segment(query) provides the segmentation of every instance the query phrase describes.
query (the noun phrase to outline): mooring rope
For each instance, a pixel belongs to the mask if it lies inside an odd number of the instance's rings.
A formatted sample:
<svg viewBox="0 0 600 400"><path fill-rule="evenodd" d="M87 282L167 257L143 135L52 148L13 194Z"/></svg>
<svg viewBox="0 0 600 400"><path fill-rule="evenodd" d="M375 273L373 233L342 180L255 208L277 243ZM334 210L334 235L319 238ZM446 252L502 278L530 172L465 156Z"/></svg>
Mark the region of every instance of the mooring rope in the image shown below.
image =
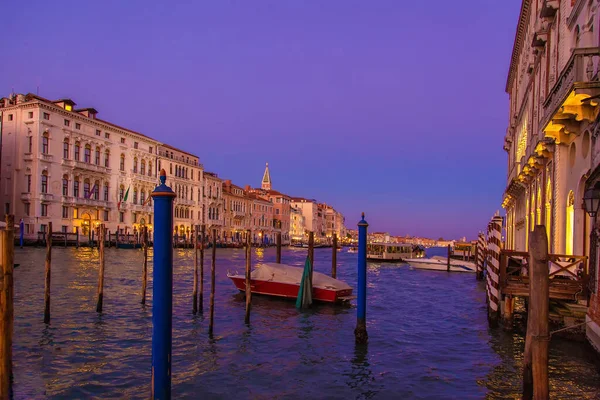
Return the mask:
<svg viewBox="0 0 600 400"><path fill-rule="evenodd" d="M549 333L550 338L553 334L554 334L558 332L564 331L584 325L588 324L588 323L592 322L591 320L586 322L585 322L567 327L556 330Z"/></svg>

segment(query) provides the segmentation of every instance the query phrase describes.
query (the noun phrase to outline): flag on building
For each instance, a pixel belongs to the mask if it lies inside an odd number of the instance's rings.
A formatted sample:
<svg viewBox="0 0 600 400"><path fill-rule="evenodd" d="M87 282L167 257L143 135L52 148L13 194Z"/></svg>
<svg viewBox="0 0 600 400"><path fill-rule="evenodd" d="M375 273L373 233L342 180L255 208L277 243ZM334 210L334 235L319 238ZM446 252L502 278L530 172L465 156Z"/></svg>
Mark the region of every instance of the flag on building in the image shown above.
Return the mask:
<svg viewBox="0 0 600 400"><path fill-rule="evenodd" d="M127 201L128 195L130 188L129 186L122 200L118 202L118 208L120 211L120 208L121 204Z"/></svg>
<svg viewBox="0 0 600 400"><path fill-rule="evenodd" d="M87 194L84 196L86 199L90 199L96 188L96 184L94 184Z"/></svg>

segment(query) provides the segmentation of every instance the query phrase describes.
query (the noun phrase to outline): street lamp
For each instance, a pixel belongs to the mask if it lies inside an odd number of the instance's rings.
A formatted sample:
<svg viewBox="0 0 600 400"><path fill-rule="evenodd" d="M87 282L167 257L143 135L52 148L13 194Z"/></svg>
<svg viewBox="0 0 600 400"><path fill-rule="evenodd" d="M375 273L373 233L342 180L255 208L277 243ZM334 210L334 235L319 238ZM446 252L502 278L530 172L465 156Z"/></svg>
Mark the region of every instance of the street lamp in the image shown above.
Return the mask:
<svg viewBox="0 0 600 400"><path fill-rule="evenodd" d="M590 246L589 273L590 279L589 288L591 292L595 292L596 268L597 237L596 228L596 217L600 204L600 189L596 186L587 190L584 195L584 207L591 219Z"/></svg>

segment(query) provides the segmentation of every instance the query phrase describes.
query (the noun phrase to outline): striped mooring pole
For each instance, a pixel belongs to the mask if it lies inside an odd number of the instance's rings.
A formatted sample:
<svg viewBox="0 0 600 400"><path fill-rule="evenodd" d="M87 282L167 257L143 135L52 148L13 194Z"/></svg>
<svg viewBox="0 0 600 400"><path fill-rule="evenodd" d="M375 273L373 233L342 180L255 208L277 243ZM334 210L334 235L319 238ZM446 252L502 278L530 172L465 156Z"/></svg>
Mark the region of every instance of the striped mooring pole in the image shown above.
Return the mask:
<svg viewBox="0 0 600 400"><path fill-rule="evenodd" d="M152 320L153 324L152 337L152 399L171 399L171 360L172 338L172 308L173 298L172 293L173 271L173 201L176 195L170 187L166 186L166 173L163 168L160 172L160 185L156 187L152 194L154 206L154 220L153 295Z"/></svg>
<svg viewBox="0 0 600 400"><path fill-rule="evenodd" d="M476 280L483 280L484 263L485 257L486 246L485 237L481 231L478 235L477 247L476 272Z"/></svg>
<svg viewBox="0 0 600 400"><path fill-rule="evenodd" d="M361 220L358 224L358 276L357 289L358 293L357 306L357 324L354 332L355 334L355 340L357 344L366 344L368 340L368 336L366 328L366 309L367 269L367 264L366 260L367 256L367 230L368 224L365 220L363 211Z"/></svg>
<svg viewBox="0 0 600 400"><path fill-rule="evenodd" d="M486 285L488 297L488 321L491 326L497 326L499 314L499 301L500 297L499 288L500 247L501 239L502 217L498 216L494 216L489 224L488 243L488 252L489 256L487 264L487 278Z"/></svg>

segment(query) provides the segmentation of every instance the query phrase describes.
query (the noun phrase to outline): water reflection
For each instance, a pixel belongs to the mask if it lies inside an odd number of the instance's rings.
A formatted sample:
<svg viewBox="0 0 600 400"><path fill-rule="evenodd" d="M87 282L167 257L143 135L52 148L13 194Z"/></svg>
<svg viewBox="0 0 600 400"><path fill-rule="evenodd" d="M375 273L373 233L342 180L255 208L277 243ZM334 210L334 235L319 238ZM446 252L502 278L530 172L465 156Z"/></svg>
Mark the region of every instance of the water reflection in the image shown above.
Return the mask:
<svg viewBox="0 0 600 400"><path fill-rule="evenodd" d="M353 305L345 307L318 304L309 310L297 311L294 301L253 295L250 327L244 324L245 300L225 274L229 270L244 271L244 249L217 249L214 337L208 338L208 313L210 286L210 251L205 256L204 314L192 315L193 249L177 250L174 262L173 349L173 394L175 398L462 398L519 398L523 335L487 329L484 287L470 276L409 269L402 265L369 263L367 300L368 346L355 346L353 332L356 322L356 311ZM140 304L142 251L107 248L103 315L95 313L98 261L96 249L53 248L52 321L48 326L42 323L44 282L43 275L44 249L16 249L16 262L22 264L15 272L15 339L14 346L15 398L148 398L150 377L152 320L152 265L150 261L146 307ZM600 375L592 352L582 344L557 341L553 338L550 349L551 365L550 384L557 398L594 398L599 388ZM356 288L356 254L340 252L338 256L338 277ZM315 270L328 274L331 269L331 249L315 249ZM303 266L307 249L283 249L282 260L289 264ZM275 249L255 249L252 264L275 261Z"/></svg>

